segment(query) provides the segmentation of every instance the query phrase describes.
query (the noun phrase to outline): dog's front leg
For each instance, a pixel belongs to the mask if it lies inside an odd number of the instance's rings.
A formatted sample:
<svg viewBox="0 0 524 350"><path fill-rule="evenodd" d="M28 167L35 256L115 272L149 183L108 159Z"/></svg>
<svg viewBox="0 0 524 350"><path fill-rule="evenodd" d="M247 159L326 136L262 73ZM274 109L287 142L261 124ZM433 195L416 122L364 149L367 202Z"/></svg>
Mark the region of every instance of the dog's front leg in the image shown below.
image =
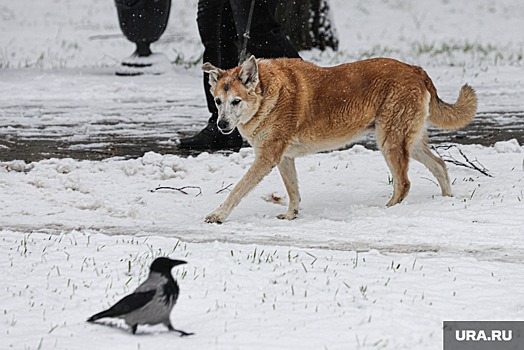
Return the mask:
<svg viewBox="0 0 524 350"><path fill-rule="evenodd" d="M281 175L289 197L289 204L287 213L278 215L277 218L282 219L292 220L296 218L298 214L299 208L300 198L297 175L294 158L283 157L281 161L278 165L278 168Z"/></svg>
<svg viewBox="0 0 524 350"><path fill-rule="evenodd" d="M242 198L250 192L253 188L257 186L264 177L269 174L272 169L278 162L262 157L258 157L258 155L248 171L233 189L223 204L212 213L205 217L205 222L210 223L222 223L230 214L234 208L238 205Z"/></svg>

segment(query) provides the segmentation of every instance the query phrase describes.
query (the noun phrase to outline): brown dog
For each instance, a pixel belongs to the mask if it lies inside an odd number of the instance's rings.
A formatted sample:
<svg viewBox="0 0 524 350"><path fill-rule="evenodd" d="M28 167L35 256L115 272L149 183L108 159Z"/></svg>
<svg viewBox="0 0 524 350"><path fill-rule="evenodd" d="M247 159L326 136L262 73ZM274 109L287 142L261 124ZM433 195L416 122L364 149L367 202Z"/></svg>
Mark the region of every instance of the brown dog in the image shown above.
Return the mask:
<svg viewBox="0 0 524 350"><path fill-rule="evenodd" d="M444 129L456 129L466 125L476 116L477 98L474 90L469 85L464 85L455 104L444 103L438 96L435 87L425 70L392 59L380 58L367 60L325 68L297 59L256 60L253 55L242 66L226 71L205 63L202 69L208 73L212 92L219 112L218 127L225 134L232 132L235 126L254 148L256 157L252 166L232 191L224 203L204 219L210 223L222 223L245 196L277 165L289 196L288 212L277 217L281 219L295 219L298 213L300 198L294 158L310 153L340 148L349 144L365 131L374 127L378 144L391 171L394 185L394 193L387 206L391 206L401 202L408 194L410 183L407 174L410 157L424 164L438 180L443 196L451 196L451 186L444 161L432 153L427 144L426 128L428 123Z"/></svg>

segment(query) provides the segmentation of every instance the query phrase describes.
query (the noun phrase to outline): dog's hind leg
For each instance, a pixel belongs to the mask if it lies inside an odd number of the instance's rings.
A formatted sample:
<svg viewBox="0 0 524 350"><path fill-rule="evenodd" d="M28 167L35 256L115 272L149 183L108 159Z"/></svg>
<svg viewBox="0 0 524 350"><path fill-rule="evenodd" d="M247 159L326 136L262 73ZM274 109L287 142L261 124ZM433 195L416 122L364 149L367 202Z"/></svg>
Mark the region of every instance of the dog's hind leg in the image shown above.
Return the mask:
<svg viewBox="0 0 524 350"><path fill-rule="evenodd" d="M383 147L382 152L385 158L389 168L392 173L394 189L393 195L386 206L389 207L399 203L407 196L410 188L410 182L408 178L408 174L409 152L404 145L384 144Z"/></svg>
<svg viewBox="0 0 524 350"><path fill-rule="evenodd" d="M446 166L443 160L432 153L425 139L421 140L414 145L411 151L411 157L426 166L430 172L434 175L438 182L441 188L442 196L452 196L450 182Z"/></svg>
<svg viewBox="0 0 524 350"><path fill-rule="evenodd" d="M410 182L408 178L408 169L410 154L410 149L418 134L413 129L413 121L410 117L413 113L409 106L399 106L392 103L391 108L386 108L376 120L377 144L381 150L389 168L392 174L394 190L392 196L387 205L389 207L399 203L407 196L410 188ZM402 121L407 118L411 123L408 124Z"/></svg>
<svg viewBox="0 0 524 350"><path fill-rule="evenodd" d="M289 204L287 213L278 215L277 218L282 219L292 220L296 218L298 214L300 199L299 189L298 185L298 181L294 158L283 157L281 161L278 165L278 168L281 175L289 197Z"/></svg>
<svg viewBox="0 0 524 350"><path fill-rule="evenodd" d="M414 148L416 155L412 156L426 161L425 156L421 156L419 150L427 156L422 145L425 132L425 124L429 111L430 93L421 89L420 94L415 90L408 89L398 91L390 96L389 100L383 105L380 113L376 118L376 123L377 143L383 154L392 173L394 189L393 196L387 204L388 207L399 203L408 195L410 187L410 182L408 178L408 170L410 155Z"/></svg>

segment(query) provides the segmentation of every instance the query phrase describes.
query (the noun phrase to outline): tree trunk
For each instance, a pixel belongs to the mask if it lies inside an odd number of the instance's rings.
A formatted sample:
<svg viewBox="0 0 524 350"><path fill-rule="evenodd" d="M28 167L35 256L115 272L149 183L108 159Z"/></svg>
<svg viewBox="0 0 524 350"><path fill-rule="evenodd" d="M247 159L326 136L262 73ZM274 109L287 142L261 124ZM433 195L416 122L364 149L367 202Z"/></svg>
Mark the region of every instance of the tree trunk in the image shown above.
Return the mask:
<svg viewBox="0 0 524 350"><path fill-rule="evenodd" d="M282 27L283 32L288 35L293 45L299 50L308 50L314 48L325 50L328 46L334 50L338 50L338 38L331 14L331 9L328 0L280 0L276 12L276 17Z"/></svg>

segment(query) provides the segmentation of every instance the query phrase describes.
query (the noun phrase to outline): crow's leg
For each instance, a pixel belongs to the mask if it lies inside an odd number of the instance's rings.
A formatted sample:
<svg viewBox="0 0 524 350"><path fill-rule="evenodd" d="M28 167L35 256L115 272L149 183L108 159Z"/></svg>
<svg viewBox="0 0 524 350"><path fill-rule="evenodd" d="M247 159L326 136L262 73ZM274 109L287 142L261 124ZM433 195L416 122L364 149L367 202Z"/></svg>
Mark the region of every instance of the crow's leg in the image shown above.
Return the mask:
<svg viewBox="0 0 524 350"><path fill-rule="evenodd" d="M168 329L171 331L173 331L178 332L183 338L183 336L187 336L194 335L194 333L188 333L184 331L173 328L171 325L168 325Z"/></svg>

